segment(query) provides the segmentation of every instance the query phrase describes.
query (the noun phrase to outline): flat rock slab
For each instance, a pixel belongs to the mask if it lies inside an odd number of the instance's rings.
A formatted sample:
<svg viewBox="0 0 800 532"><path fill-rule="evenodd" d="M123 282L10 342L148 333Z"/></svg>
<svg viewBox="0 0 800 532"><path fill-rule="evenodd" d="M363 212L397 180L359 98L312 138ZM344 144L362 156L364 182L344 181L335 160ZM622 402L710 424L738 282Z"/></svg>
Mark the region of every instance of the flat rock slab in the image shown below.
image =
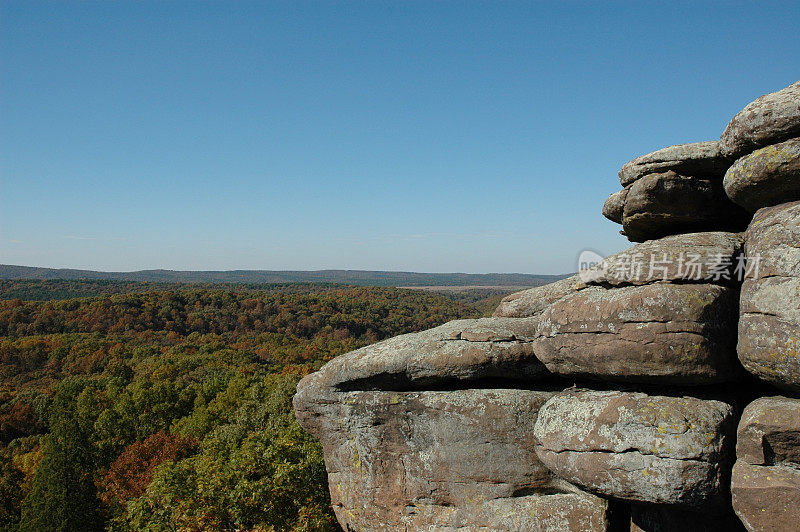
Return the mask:
<svg viewBox="0 0 800 532"><path fill-rule="evenodd" d="M734 424L734 408L726 402L684 397L650 396L642 393L582 390L568 390L548 400L541 408L533 432L538 441L537 456L549 469L567 481L604 496L639 502L682 506L715 513L724 512L727 487L724 480L732 451Z"/></svg>
<svg viewBox="0 0 800 532"><path fill-rule="evenodd" d="M800 200L800 138L796 138L759 149L737 160L725 174L723 185L727 195L731 200L749 211L754 212L761 208L777 205L782 203Z"/></svg>
<svg viewBox="0 0 800 532"><path fill-rule="evenodd" d="M344 529L367 530L427 529L432 526L474 529L485 527L497 529L504 520L511 524L535 523L531 511L562 524L567 530L574 529L584 520L600 522L605 519L606 504L553 476L536 457L533 430L538 410L554 392L497 389L411 392L366 391L358 392L337 392L327 399L307 402L301 397L295 397L295 409L301 424L322 442L334 510Z"/></svg>
<svg viewBox="0 0 800 532"><path fill-rule="evenodd" d="M794 202L758 210L745 236L745 250L748 257L758 258L757 267L751 268L742 287L740 310L738 356L746 370L778 387L795 392L800 392L800 202Z"/></svg>
<svg viewBox="0 0 800 532"><path fill-rule="evenodd" d="M481 503L458 506L442 506L426 505L414 507L411 514L402 521L406 531L419 530L441 532L467 532L472 530L507 532L511 531L544 532L562 531L567 532L588 532L612 530L608 501L585 493L560 493L548 495L536 495L497 499ZM368 526L364 530L398 530L390 526L379 527Z"/></svg>
<svg viewBox="0 0 800 532"><path fill-rule="evenodd" d="M742 233L720 232L701 232L674 235L655 240L649 240L606 258L599 264L583 272L579 277L588 285L618 286L631 285L641 285L659 282L677 282L714 283L725 284L735 279L737 266L743 243Z"/></svg>
<svg viewBox="0 0 800 532"><path fill-rule="evenodd" d="M328 387L343 389L392 389L421 388L433 384L493 377L505 377L513 379L534 379L547 371L534 356L531 342L535 333L536 321L532 319L482 318L474 320L457 320L429 330L395 337L348 353L331 360L317 372L304 378L298 386L299 391L313 391Z"/></svg>
<svg viewBox="0 0 800 532"><path fill-rule="evenodd" d="M737 361L734 341L737 315L737 293L734 289L718 285L657 283L646 285L607 289L599 287L586 288L551 305L539 318L538 337L534 342L534 351L538 359L553 373L569 377L612 381L693 385L722 382L737 377L741 370Z"/></svg>
<svg viewBox="0 0 800 532"><path fill-rule="evenodd" d="M745 408L739 424L737 438L737 461L733 470L731 491L734 510L749 531L795 530L800 520L800 399L782 397L764 397L754 401Z"/></svg>
<svg viewBox="0 0 800 532"><path fill-rule="evenodd" d="M493 314L496 317L521 318L538 316L552 303L564 297L577 291L585 286L579 276L575 275L565 279L552 283L518 292L505 297Z"/></svg>
<svg viewBox="0 0 800 532"><path fill-rule="evenodd" d="M671 170L684 175L701 176L712 179L719 178L724 174L730 163L728 159L720 153L720 141L707 141L670 146L639 157L625 164L619 172L619 179L623 187L627 187L643 176L650 174L666 172Z"/></svg>
<svg viewBox="0 0 800 532"><path fill-rule="evenodd" d="M800 470L795 469L757 466L738 460L733 468L732 481L732 498L734 510L747 530L768 532L797 530L800 518Z"/></svg>
<svg viewBox="0 0 800 532"><path fill-rule="evenodd" d="M800 136L800 80L781 90L764 95L749 104L732 119L721 136L721 151L725 156L739 157L764 146L777 143L791 138Z"/></svg>
<svg viewBox="0 0 800 532"><path fill-rule="evenodd" d="M635 242L658 238L673 234L704 231L740 231L745 228L750 217L742 208L731 202L724 192L721 179L710 179L667 171L668 172L648 174L636 180L630 187L626 196L622 219L623 230L628 239Z"/></svg>

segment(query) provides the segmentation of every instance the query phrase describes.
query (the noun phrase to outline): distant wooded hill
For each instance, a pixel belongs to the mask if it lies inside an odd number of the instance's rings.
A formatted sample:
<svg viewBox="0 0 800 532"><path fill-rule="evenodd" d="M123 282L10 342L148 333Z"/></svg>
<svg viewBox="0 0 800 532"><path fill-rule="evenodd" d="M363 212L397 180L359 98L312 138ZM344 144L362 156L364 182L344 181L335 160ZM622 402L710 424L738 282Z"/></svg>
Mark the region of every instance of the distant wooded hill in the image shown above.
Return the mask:
<svg viewBox="0 0 800 532"><path fill-rule="evenodd" d="M343 270L297 271L243 270L219 271L200 271L146 270L131 272L106 272L71 269L57 269L10 265L0 265L0 279L7 280L23 279L108 280L145 282L214 283L331 283L366 286L509 286L517 287L537 286L561 279L567 275L544 275L505 273L471 274L461 273L431 273Z"/></svg>

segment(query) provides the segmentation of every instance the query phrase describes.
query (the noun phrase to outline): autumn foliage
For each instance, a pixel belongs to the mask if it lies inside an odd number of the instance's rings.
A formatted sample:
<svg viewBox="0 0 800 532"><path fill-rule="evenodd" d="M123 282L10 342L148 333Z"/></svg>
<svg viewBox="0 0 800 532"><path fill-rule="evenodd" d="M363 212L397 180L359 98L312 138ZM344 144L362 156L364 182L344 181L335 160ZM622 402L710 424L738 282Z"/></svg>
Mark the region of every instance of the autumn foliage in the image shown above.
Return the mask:
<svg viewBox="0 0 800 532"><path fill-rule="evenodd" d="M124 505L128 500L142 495L152 479L154 468L166 461L178 461L192 454L197 450L199 443L195 438L166 433L162 430L148 436L144 441L137 441L128 446L114 461L109 468L102 482L101 501L107 506L114 504Z"/></svg>
<svg viewBox="0 0 800 532"><path fill-rule="evenodd" d="M482 313L469 303L430 293L398 289L292 285L263 289L170 289L48 301L0 300L0 530L334 530L337 526L331 510L321 446L298 426L290 408L297 380L335 356L386 337L431 327L454 318L476 317ZM54 283L36 282L39 295L68 290ZM103 284L102 289L114 291L114 284Z"/></svg>

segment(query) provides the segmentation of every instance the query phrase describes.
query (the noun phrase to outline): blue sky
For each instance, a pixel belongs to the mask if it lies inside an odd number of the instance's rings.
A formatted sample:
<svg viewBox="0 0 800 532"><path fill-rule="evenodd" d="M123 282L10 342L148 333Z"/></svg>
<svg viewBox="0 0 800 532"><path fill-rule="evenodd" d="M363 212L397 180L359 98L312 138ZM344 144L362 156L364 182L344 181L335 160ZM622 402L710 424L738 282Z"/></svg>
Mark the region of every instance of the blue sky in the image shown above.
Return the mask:
<svg viewBox="0 0 800 532"><path fill-rule="evenodd" d="M717 138L731 117L753 98L800 80L800 3L651 2L15 2L0 2L0 263L113 270L156 269L363 269L433 271L560 273L574 270L578 252L588 247L607 255L628 245L599 211L606 196L619 188L616 171L628 159L670 144Z"/></svg>

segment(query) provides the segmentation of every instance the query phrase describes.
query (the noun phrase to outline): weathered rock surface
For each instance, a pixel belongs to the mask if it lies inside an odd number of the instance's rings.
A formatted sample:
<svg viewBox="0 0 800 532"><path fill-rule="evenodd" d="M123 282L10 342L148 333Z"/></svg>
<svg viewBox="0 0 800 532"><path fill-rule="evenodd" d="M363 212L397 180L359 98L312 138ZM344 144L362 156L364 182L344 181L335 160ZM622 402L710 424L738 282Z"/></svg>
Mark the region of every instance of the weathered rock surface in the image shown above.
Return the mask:
<svg viewBox="0 0 800 532"><path fill-rule="evenodd" d="M608 257L599 264L582 273L579 277L588 285L619 286L648 284L661 281L676 282L726 283L735 277L735 271L743 244L743 237L742 233L718 232L704 232L673 235L661 239L645 241L623 251Z"/></svg>
<svg viewBox="0 0 800 532"><path fill-rule="evenodd" d="M795 530L800 522L800 421L800 400L781 397L758 398L744 410L738 429L737 461L733 471L731 490L734 510L750 531Z"/></svg>
<svg viewBox="0 0 800 532"><path fill-rule="evenodd" d="M650 174L666 172L670 170L683 175L702 176L711 179L722 177L730 163L729 159L722 155L719 141L708 141L670 146L639 157L625 164L619 172L620 181L623 187L627 187L643 176Z"/></svg>
<svg viewBox="0 0 800 532"><path fill-rule="evenodd" d="M422 505L414 508L414 513L401 521L407 531L423 530L438 532L466 532L475 530L504 532L513 531L548 532L556 531L579 532L613 530L608 501L585 493L566 493L549 494L502 498L481 502L455 506ZM397 530L398 528L381 524L377 528L368 520L363 530Z"/></svg>
<svg viewBox="0 0 800 532"><path fill-rule="evenodd" d="M514 318L535 317L539 315L552 303L580 289L585 286L578 274L556 282L522 291L506 296L494 312L494 317L507 317Z"/></svg>
<svg viewBox="0 0 800 532"><path fill-rule="evenodd" d="M574 487L552 475L536 457L533 430L539 408L554 393L522 390L473 390L401 392L375 391L330 392L327 397L307 388L313 383L304 380L299 386L294 405L300 423L323 443L333 504L338 519L345 529L362 530L432 529L437 530L486 528L492 530L605 530L607 503Z"/></svg>
<svg viewBox="0 0 800 532"><path fill-rule="evenodd" d="M428 530L465 532L475 530L617 530L673 532L798 529L800 521L800 200L800 83L758 99L731 120L720 141L671 146L632 160L619 173L624 189L608 197L602 214L623 226L622 234L641 243L567 279L505 297L491 318L455 321L427 331L397 337L342 355L300 382L293 402L299 423L322 442L335 514L345 530ZM770 387L749 376L744 370L799 397L771 397L754 400L742 415L734 454L736 408ZM601 390L582 389L592 382ZM616 381L625 391L610 390Z"/></svg>
<svg viewBox="0 0 800 532"><path fill-rule="evenodd" d="M796 138L762 148L737 160L730 168L725 175L723 183L726 192L730 199L750 212L754 212L761 208L791 201L800 200L800 138Z"/></svg>
<svg viewBox="0 0 800 532"><path fill-rule="evenodd" d="M733 469L732 480L733 506L740 519L747 529L753 531L783 531L796 530L800 519L800 470L788 468L776 468L755 466L738 460Z"/></svg>
<svg viewBox="0 0 800 532"><path fill-rule="evenodd" d="M608 257L600 264L582 273L557 282L515 293L504 298L493 314L497 317L508 317L515 318L539 316L552 304L591 285L605 285L618 286L647 284L660 281L725 283L733 276L736 265L736 257L741 251L743 237L740 233L718 232L707 232L675 235L638 244L628 249Z"/></svg>
<svg viewBox="0 0 800 532"><path fill-rule="evenodd" d="M610 290L599 287L586 288L551 305L539 318L538 330L539 336L534 342L534 351L550 372L569 377L613 381L694 385L721 382L733 378L739 374L734 341L737 311L737 291L720 285L657 283L648 285L624 287Z"/></svg>
<svg viewBox="0 0 800 532"><path fill-rule="evenodd" d="M785 465L791 467L800 466L800 399L795 399L777 396L759 398L748 405L742 414L737 433L737 459L753 465L774 466Z"/></svg>
<svg viewBox="0 0 800 532"><path fill-rule="evenodd" d="M711 513L724 513L726 506L726 479L733 442L735 423L733 406L725 402L685 397L651 396L641 393L611 391L569 390L550 398L541 408L533 431L538 441L537 455L544 465L565 480L604 496L639 502L672 505L698 509Z"/></svg>
<svg viewBox="0 0 800 532"><path fill-rule="evenodd" d="M754 150L770 144L774 144L791 138L800 136L800 80L781 90L764 95L749 104L730 121L721 137L721 152L727 156L739 157Z"/></svg>
<svg viewBox="0 0 800 532"><path fill-rule="evenodd" d="M745 236L745 248L747 256L758 260L747 274L741 293L738 352L739 358L746 369L760 378L782 388L800 393L800 201L763 209L757 212Z"/></svg>
<svg viewBox="0 0 800 532"><path fill-rule="evenodd" d="M602 211L603 216L612 221L619 224L622 224L625 203L628 189L626 188L612 194L608 197L603 206Z"/></svg>
<svg viewBox="0 0 800 532"><path fill-rule="evenodd" d="M649 174L638 179L631 186L626 196L622 219L623 231L630 241L639 242L678 233L708 231L739 231L745 228L750 216L740 207L732 203L723 192L721 179L710 179L679 174L671 170L666 172Z"/></svg>
<svg viewBox="0 0 800 532"><path fill-rule="evenodd" d="M342 389L391 389L422 388L429 384L474 380L482 378L503 377L514 379L532 379L546 372L545 368L534 356L531 342L536 332L536 319L483 318L474 320L457 320L429 330L395 337L351 352L333 359L318 372L306 378L315 380L317 387L334 387Z"/></svg>

